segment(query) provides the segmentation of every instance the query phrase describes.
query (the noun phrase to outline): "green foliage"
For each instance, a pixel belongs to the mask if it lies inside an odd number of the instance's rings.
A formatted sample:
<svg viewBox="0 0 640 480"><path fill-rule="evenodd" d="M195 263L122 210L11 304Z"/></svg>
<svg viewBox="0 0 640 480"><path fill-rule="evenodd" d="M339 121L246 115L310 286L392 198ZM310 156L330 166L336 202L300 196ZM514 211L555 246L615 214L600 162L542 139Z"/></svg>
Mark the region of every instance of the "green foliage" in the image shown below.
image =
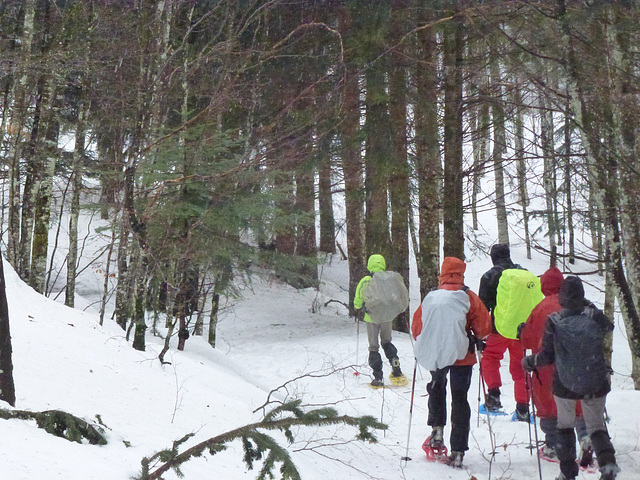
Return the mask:
<svg viewBox="0 0 640 480"><path fill-rule="evenodd" d="M179 453L178 447L194 435L190 434L175 442L172 448L156 453L150 457L145 457L141 462L141 473L134 480L158 480L166 470L172 469L181 477L179 467L192 458L201 456L206 449L212 455L224 449L227 443L239 439L243 447L243 460L249 469L253 469L256 462L263 462L256 478L262 480L279 478L283 480L300 480L300 475L287 449L283 447L271 436L263 432L263 430L278 430L283 432L289 443L293 442L294 436L291 427L295 426L318 427L340 424L352 425L358 428L357 440L372 442L377 442L372 429L386 429L386 426L370 416L361 417L339 416L333 408L322 408L306 411L302 409L300 400L294 400L278 406L266 414L261 422L244 426L209 439ZM151 462L163 462L152 471L150 467ZM279 477L276 477L276 468L279 464Z"/></svg>
<svg viewBox="0 0 640 480"><path fill-rule="evenodd" d="M58 410L52 410L41 412L32 412L21 410L10 410L0 409L0 418L7 419L35 420L38 427L53 435L73 442L82 443L85 441L93 445L106 445L107 441L104 435L104 428L97 426L93 426L86 421L69 413Z"/></svg>

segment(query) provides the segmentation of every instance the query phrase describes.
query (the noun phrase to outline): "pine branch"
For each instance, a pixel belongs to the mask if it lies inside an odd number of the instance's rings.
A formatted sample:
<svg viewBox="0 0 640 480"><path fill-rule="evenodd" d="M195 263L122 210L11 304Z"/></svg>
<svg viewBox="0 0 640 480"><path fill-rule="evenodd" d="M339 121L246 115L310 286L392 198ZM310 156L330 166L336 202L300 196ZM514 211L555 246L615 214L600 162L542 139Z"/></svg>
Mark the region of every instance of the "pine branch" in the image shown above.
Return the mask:
<svg viewBox="0 0 640 480"><path fill-rule="evenodd" d="M59 410L51 410L40 412L33 412L22 410L12 410L0 409L0 418L7 419L35 420L38 427L43 429L51 434L70 441L80 443L84 440L88 440L91 445L106 445L107 441L103 434L103 429L100 427L94 427L85 420L63 411Z"/></svg>
<svg viewBox="0 0 640 480"><path fill-rule="evenodd" d="M281 480L300 480L300 475L287 450L281 446L269 435L259 430L278 430L283 432L290 443L294 440L291 428L295 426L327 426L341 424L358 427L357 440L373 442L377 440L371 429L387 429L386 425L379 422L372 416L356 417L346 415L338 416L335 409L326 407L304 412L300 409L301 402L296 400L276 407L266 415L262 421L241 427L211 438L189 448L180 454L176 448L193 435L188 435L174 444L172 449L159 452L150 457L146 457L141 461L142 467L141 474L136 480L159 480L164 473L171 469L180 474L180 466L195 457L199 457L208 450L211 456L226 448L226 444L237 439L241 439L244 450L244 461L251 470L255 461L265 460L256 479L260 480L272 478L276 464L280 464ZM164 462L154 470L150 471L149 465L156 460ZM282 418L277 418L284 414L290 415Z"/></svg>

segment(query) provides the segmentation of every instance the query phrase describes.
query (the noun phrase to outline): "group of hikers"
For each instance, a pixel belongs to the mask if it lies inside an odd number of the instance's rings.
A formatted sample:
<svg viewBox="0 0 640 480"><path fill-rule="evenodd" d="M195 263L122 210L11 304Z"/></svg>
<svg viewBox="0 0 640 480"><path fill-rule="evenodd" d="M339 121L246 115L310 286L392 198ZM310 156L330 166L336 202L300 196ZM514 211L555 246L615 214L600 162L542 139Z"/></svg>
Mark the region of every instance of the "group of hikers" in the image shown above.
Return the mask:
<svg viewBox="0 0 640 480"><path fill-rule="evenodd" d="M481 278L477 295L464 284L464 276L467 265L463 260L453 257L444 258L440 271L438 288L428 293L414 314L411 326L416 363L430 371L431 378L427 385L428 403L427 425L433 428L423 447L429 459L436 459L458 468L462 467L464 455L468 448L471 413L468 397L474 364L479 363L485 402L479 410L489 415L502 414L500 363L508 349L509 355L509 371L514 383L515 410L512 420L535 423L536 416L545 439L537 455L560 463L560 473L556 480L576 479L581 468L591 466L594 452L602 480L614 480L619 470L605 421L605 406L612 371L605 353L605 335L613 329L613 323L593 303L586 299L582 280L576 276L564 276L557 267L551 267L538 278L512 261L508 244L496 244L491 247L490 254L493 265ZM387 272L384 256L376 254L368 259L369 275L362 278L355 292L354 308L364 311L369 343L368 362L373 371L372 387L384 387L383 361L379 351L381 347L392 368L389 379L393 383L406 378L401 370L397 350L392 341L392 320L408 307L408 292L400 274ZM447 419L447 385L449 379L451 394L451 429L449 441L451 454L445 446L444 429Z"/></svg>

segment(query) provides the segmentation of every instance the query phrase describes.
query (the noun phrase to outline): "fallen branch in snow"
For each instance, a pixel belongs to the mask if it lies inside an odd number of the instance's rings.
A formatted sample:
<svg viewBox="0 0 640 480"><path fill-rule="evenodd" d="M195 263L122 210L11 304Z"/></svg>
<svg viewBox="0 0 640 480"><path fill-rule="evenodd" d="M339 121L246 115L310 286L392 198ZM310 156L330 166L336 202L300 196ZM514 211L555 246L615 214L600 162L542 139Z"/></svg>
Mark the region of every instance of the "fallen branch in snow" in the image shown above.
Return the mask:
<svg viewBox="0 0 640 480"><path fill-rule="evenodd" d="M356 439L373 443L377 441L370 429L386 429L387 427L371 416L355 417L345 415L339 416L333 408L322 408L304 412L300 408L301 401L297 400L279 406L267 414L262 421L241 427L211 438L189 448L182 453L178 453L178 447L191 438L194 434L189 434L174 443L171 449L164 450L142 460L142 472L135 480L160 480L165 472L172 469L181 477L180 466L193 458L201 457L207 450L211 456L226 449L226 444L237 439L242 440L244 451L244 461L248 468L252 469L255 461L263 461L257 479L273 478L275 465L280 465L281 479L300 480L300 475L291 458L287 449L281 446L270 436L259 430L278 430L283 432L290 444L295 440L290 427L299 426L324 426L342 424L354 426L359 429ZM151 472L153 462L163 462Z"/></svg>
<svg viewBox="0 0 640 480"><path fill-rule="evenodd" d="M329 299L324 305L326 307L331 303L333 302L338 303L344 306L348 309L349 309L349 305L346 303L345 302L333 299Z"/></svg>
<svg viewBox="0 0 640 480"><path fill-rule="evenodd" d="M343 367L326 372L318 373L307 373L286 381L286 382L270 391L264 404L255 409L252 413L255 413L260 410L264 410L268 406L274 402L271 399L272 395L282 389L286 391L288 397L288 385L297 381L304 378L320 378L330 376L338 372L346 370L352 370L357 371L358 367L357 365L348 365L350 366Z"/></svg>
<svg viewBox="0 0 640 480"><path fill-rule="evenodd" d="M100 427L95 427L82 419L66 412L58 410L50 410L42 412L33 412L22 410L12 410L0 409L0 418L6 419L35 420L39 428L42 428L49 433L73 442L81 443L85 440L94 445L106 445L107 441L103 435Z"/></svg>

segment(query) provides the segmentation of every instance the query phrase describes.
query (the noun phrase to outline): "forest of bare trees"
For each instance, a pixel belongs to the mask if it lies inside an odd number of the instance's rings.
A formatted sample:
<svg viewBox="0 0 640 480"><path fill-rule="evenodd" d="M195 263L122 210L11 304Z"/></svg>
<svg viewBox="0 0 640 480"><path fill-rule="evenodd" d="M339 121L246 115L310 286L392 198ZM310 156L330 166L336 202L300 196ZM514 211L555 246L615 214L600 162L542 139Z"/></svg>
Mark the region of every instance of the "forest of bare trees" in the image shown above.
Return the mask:
<svg viewBox="0 0 640 480"><path fill-rule="evenodd" d="M78 224L80 209L91 209L109 225L102 318L111 278L117 278L114 320L131 335L134 348L145 349L145 332L165 311L170 334L177 335L182 349L190 334L208 331L213 346L220 297L233 294L233 277L259 264L273 269L280 278L298 288L314 287L319 280L316 266L323 253L341 252L349 261L351 298L370 253L379 253L409 281L410 251L415 254L422 294L436 286L440 254L464 258L479 228L477 212L494 210L499 242L510 243L516 224L528 253L537 248L548 255L550 265L586 260L606 279L608 313L621 312L632 354L634 386L640 390L640 186L638 153L640 8L634 1L593 2L561 0L473 1L145 0L7 0L0 2L0 78L3 253L22 279L45 296L64 291L66 305L73 306L83 239ZM56 233L68 236L69 251L63 266L51 263ZM536 242L529 226L544 225L545 244ZM394 328L406 330L407 318L398 317ZM588 242L574 236L574 228L587 232Z"/></svg>

